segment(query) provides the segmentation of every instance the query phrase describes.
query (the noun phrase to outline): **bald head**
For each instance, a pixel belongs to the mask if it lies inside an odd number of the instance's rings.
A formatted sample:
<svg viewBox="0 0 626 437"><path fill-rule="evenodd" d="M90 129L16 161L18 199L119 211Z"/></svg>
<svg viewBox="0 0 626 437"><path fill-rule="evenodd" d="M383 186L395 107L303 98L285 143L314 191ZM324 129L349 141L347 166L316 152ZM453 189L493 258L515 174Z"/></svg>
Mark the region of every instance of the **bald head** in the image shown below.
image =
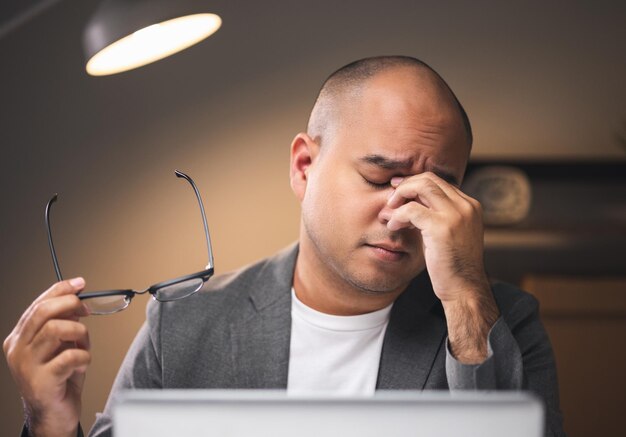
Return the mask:
<svg viewBox="0 0 626 437"><path fill-rule="evenodd" d="M471 149L473 138L470 122L464 109L452 91L443 79L427 64L415 58L403 56L382 56L362 59L349 64L332 73L325 81L319 93L309 119L307 130L308 134L320 144L329 142L338 128L350 122L350 118L358 113L361 100L367 87L373 84L376 78L386 74L401 73L418 90L441 108L450 107L462 124L468 145Z"/></svg>

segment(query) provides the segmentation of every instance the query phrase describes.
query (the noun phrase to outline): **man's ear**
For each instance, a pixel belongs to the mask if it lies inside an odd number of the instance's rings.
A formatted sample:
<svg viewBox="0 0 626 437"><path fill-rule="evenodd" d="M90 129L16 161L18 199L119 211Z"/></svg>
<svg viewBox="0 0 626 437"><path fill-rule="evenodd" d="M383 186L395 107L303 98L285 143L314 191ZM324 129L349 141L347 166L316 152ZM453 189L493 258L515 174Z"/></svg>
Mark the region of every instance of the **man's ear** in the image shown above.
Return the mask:
<svg viewBox="0 0 626 437"><path fill-rule="evenodd" d="M319 154L319 146L307 133L298 133L295 137L291 145L290 170L290 181L293 192L301 202L304 197L308 180L309 169L314 163Z"/></svg>

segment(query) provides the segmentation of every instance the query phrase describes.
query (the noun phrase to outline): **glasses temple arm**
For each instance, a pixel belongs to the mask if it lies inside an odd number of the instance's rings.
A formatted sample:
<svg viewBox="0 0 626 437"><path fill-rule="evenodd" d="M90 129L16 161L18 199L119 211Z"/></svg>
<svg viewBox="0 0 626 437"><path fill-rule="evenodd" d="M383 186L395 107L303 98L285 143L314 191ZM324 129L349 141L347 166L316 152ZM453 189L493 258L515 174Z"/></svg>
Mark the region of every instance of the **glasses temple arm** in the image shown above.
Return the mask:
<svg viewBox="0 0 626 437"><path fill-rule="evenodd" d="M52 198L48 202L45 211L45 219L47 230L48 241L51 254L54 266L55 271L58 281L62 281L62 275L59 267L58 260L56 254L52 237L50 222L49 216L50 214L51 205L57 200L58 196L57 194L54 194Z"/></svg>
<svg viewBox="0 0 626 437"><path fill-rule="evenodd" d="M203 222L206 242L207 246L209 263L208 262L207 268L214 268L214 262L213 257L212 246L206 218L206 216L201 196L197 187L192 179L187 175L179 170L175 170L175 175L188 181L194 190L198 201Z"/></svg>

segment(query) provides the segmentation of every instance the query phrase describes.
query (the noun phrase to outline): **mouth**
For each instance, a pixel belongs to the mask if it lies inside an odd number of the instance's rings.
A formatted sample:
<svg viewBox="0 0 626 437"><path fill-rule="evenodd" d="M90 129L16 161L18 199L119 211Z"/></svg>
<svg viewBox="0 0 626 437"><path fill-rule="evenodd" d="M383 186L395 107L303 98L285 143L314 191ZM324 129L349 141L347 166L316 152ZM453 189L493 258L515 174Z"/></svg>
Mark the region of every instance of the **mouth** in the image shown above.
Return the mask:
<svg viewBox="0 0 626 437"><path fill-rule="evenodd" d="M398 261L409 255L408 252L401 246L384 243L376 244L364 244L378 259L385 261Z"/></svg>

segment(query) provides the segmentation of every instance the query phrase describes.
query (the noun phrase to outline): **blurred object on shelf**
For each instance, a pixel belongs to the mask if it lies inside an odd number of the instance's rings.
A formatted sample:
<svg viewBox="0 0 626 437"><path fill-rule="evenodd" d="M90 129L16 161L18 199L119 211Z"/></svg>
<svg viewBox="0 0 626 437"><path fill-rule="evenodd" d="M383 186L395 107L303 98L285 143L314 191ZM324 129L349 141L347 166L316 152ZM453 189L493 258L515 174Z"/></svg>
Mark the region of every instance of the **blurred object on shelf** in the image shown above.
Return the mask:
<svg viewBox="0 0 626 437"><path fill-rule="evenodd" d="M465 186L467 194L473 197L481 203L483 211L483 220L486 225L511 225L523 221L528 215L531 205L532 195L530 181L524 172L517 167L509 166L496 166L486 166L478 169L468 176Z"/></svg>

